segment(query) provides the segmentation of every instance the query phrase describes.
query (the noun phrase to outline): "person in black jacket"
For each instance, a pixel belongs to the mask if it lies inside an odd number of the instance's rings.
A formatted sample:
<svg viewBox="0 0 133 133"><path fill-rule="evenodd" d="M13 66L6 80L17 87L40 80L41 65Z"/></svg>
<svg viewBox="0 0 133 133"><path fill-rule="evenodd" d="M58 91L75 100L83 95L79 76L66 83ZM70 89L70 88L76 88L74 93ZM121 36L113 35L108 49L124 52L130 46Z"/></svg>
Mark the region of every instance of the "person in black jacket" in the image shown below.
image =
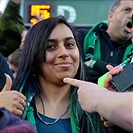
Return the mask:
<svg viewBox="0 0 133 133"><path fill-rule="evenodd" d="M9 2L8 2L5 10L3 14L0 15L0 91L2 90L6 82L6 76L4 76L4 73L8 74L11 77L12 81L14 80L13 75L7 63L7 57L20 46L21 38L22 31L25 29L24 23L19 11L20 11L20 6L21 0L9 0Z"/></svg>
<svg viewBox="0 0 133 133"><path fill-rule="evenodd" d="M4 73L8 74L11 77L12 81L14 80L13 75L10 69L9 68L7 61L7 59L6 59L9 55L10 54L18 48L20 44L21 40L21 34L24 28L24 25L23 20L19 13L20 6L21 0L9 0L9 2L8 2L5 10L3 14L0 15L0 91L2 90L6 82L6 76L4 76Z"/></svg>
<svg viewBox="0 0 133 133"><path fill-rule="evenodd" d="M21 39L21 35L24 28L24 25L23 20L19 13L20 6L21 0L9 0L9 1L6 8L4 12L0 17L0 107L3 107L9 110L10 112L15 114L16 115L20 116L25 105L23 101L26 99L22 94L16 91L10 91L12 84L12 83L14 80L13 74L9 68L6 58L14 51L20 46ZM10 86L5 87L5 85L8 80ZM9 79L9 75L10 77L10 82Z"/></svg>
<svg viewBox="0 0 133 133"><path fill-rule="evenodd" d="M8 64L4 56L0 53L0 92L2 90L6 82L6 76L4 76L4 73L10 75L10 76L12 79L13 80L14 80L13 75L10 69L9 68Z"/></svg>
<svg viewBox="0 0 133 133"><path fill-rule="evenodd" d="M110 65L114 66L118 65L124 61L129 57L128 55L132 52L133 44L131 43L131 39L133 30L131 22L131 18L133 10L132 5L133 5L133 1L127 1L115 0L112 4L109 11L108 16L108 22L106 21L101 22L92 27L89 31L84 29L79 29L77 33L79 43L81 46L81 54L83 59L85 63L85 66L88 77L88 81L92 82L97 83L98 78L108 71L106 68L107 63L108 64L112 64Z"/></svg>

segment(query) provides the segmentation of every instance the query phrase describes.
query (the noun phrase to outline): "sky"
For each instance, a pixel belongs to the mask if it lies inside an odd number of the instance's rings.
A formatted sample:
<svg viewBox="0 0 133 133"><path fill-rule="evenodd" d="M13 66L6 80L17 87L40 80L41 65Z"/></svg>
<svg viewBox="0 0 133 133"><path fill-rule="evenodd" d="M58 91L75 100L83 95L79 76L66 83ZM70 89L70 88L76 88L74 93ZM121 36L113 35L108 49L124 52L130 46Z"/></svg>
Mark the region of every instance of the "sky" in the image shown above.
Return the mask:
<svg viewBox="0 0 133 133"><path fill-rule="evenodd" d="M0 0L0 11L3 13L7 4L8 0Z"/></svg>

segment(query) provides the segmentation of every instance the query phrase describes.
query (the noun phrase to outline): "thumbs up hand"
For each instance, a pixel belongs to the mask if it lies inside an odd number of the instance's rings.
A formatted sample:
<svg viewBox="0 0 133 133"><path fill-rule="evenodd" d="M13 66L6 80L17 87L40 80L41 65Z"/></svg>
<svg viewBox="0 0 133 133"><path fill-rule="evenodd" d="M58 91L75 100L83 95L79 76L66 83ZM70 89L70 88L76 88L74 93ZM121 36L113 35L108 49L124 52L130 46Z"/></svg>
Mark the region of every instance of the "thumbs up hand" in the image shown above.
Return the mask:
<svg viewBox="0 0 133 133"><path fill-rule="evenodd" d="M5 74L6 76L6 83L2 91L2 92L5 91L10 91L12 85L12 81L9 75Z"/></svg>
<svg viewBox="0 0 133 133"><path fill-rule="evenodd" d="M22 111L23 111L25 104L26 106L25 100L26 102L26 97L21 93L17 91L11 90L12 82L12 81L9 75L6 74L6 83L3 89L0 93L0 107L3 107L10 111L12 113L16 115L20 116L22 115Z"/></svg>

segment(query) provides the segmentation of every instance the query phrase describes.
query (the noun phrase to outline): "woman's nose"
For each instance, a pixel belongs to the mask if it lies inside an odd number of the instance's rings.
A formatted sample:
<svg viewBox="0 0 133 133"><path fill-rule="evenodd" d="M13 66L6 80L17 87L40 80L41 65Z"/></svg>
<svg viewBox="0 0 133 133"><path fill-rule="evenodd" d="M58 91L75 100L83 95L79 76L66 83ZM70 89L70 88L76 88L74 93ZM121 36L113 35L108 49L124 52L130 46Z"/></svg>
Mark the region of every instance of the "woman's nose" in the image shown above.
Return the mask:
<svg viewBox="0 0 133 133"><path fill-rule="evenodd" d="M64 59L68 57L68 54L64 54L62 55L63 59Z"/></svg>
<svg viewBox="0 0 133 133"><path fill-rule="evenodd" d="M64 59L68 57L69 55L69 54L66 48L64 46L60 48L59 53L59 57L64 58Z"/></svg>

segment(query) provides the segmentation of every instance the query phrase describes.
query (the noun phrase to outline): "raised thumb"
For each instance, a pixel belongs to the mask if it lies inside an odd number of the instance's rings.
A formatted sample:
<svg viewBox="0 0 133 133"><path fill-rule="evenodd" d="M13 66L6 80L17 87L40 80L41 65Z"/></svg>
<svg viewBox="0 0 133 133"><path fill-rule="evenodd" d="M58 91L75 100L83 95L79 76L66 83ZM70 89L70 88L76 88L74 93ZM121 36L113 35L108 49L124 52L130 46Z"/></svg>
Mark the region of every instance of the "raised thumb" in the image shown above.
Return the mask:
<svg viewBox="0 0 133 133"><path fill-rule="evenodd" d="M12 85L12 81L11 77L7 74L5 74L6 76L6 83L2 91L10 91Z"/></svg>

